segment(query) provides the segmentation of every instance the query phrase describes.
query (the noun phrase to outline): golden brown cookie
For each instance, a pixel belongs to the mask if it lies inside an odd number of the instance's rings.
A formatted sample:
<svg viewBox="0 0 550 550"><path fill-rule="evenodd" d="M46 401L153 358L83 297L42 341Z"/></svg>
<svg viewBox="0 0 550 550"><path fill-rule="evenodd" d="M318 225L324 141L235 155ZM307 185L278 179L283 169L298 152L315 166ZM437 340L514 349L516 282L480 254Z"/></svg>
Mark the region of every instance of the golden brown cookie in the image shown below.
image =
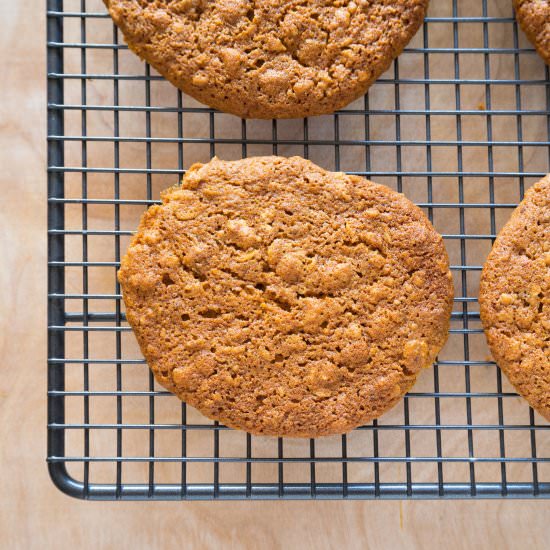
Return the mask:
<svg viewBox="0 0 550 550"><path fill-rule="evenodd" d="M113 20L122 31L130 48L176 86L199 101L215 108L247 118L292 118L331 113L361 96L401 52L421 25L429 0L223 0L104 0Z"/></svg>
<svg viewBox="0 0 550 550"><path fill-rule="evenodd" d="M411 387L422 369L430 366L447 337L453 294L452 280L442 239L418 207L396 192L356 176L328 172L302 158L261 157L231 162L214 159L206 165L195 164L186 174L181 185L163 192L161 206L152 206L143 217L119 271L127 315L144 355L159 383L212 419L257 434L309 437L346 432L377 417L394 405Z"/></svg>
<svg viewBox="0 0 550 550"><path fill-rule="evenodd" d="M538 52L547 64L550 64L550 0L514 0L514 5L518 21L521 27L529 39L535 46Z"/></svg>
<svg viewBox="0 0 550 550"><path fill-rule="evenodd" d="M550 421L550 175L531 188L508 222L499 234L482 272L480 291L480 311L488 342L495 360L517 390L541 415Z"/></svg>

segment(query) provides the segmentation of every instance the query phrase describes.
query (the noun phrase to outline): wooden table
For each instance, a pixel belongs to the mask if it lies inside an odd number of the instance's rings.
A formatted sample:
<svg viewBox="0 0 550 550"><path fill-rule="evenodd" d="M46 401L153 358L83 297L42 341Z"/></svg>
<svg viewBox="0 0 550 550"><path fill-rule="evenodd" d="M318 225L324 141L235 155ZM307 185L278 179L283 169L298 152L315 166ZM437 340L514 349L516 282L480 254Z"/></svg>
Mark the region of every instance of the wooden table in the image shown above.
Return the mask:
<svg viewBox="0 0 550 550"><path fill-rule="evenodd" d="M547 549L550 535L550 502L505 501L388 502L321 502L117 503L79 502L62 495L50 482L46 467L46 166L45 27L44 2L4 2L0 3L2 63L5 83L0 87L0 179L0 256L3 262L0 271L0 487L0 547L8 549L93 548L304 548L481 548L479 547Z"/></svg>

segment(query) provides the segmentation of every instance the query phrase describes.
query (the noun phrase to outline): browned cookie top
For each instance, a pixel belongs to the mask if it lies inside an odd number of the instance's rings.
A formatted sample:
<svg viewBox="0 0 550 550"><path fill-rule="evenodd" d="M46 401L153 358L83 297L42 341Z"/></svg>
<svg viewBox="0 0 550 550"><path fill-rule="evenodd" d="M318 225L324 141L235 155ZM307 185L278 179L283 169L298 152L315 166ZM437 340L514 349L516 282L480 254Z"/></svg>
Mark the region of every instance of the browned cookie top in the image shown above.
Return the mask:
<svg viewBox="0 0 550 550"><path fill-rule="evenodd" d="M522 28L539 53L543 58L547 64L550 64L550 0L514 0L514 4L516 11L518 20Z"/></svg>
<svg viewBox="0 0 550 550"><path fill-rule="evenodd" d="M417 31L424 17L429 0L104 0L114 21L121 29L130 48L154 67L165 77L188 94L209 106L247 118L288 118L330 113L359 97L389 66Z"/></svg>
<svg viewBox="0 0 550 550"><path fill-rule="evenodd" d="M384 413L411 387L422 368L429 366L446 340L453 295L447 255L441 238L420 210L400 194L362 178L328 172L301 158L260 157L231 162L214 159L206 165L194 165L179 186L162 193L162 205L151 207L143 217L119 272L128 317L144 354L159 382L209 417L253 433L294 436L314 436L345 432Z"/></svg>
<svg viewBox="0 0 550 550"><path fill-rule="evenodd" d="M480 291L481 316L494 358L521 395L541 414L550 420L550 175L531 188L497 238L483 270Z"/></svg>

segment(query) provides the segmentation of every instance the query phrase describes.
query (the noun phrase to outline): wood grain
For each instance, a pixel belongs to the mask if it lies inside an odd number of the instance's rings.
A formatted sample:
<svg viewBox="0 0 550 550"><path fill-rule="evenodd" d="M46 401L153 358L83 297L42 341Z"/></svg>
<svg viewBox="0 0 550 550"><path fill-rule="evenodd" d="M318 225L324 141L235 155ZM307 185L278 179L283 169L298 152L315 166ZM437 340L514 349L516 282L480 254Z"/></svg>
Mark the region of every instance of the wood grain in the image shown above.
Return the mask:
<svg viewBox="0 0 550 550"><path fill-rule="evenodd" d="M0 88L0 258L0 428L0 547L8 549L101 548L133 549L164 548L298 548L302 549L434 548L458 549L475 548L548 548L550 502L503 501L402 502L102 503L79 502L62 495L50 482L45 465L46 445L46 208L44 3L8 2L0 2L0 16L3 23L0 42L5 83Z"/></svg>

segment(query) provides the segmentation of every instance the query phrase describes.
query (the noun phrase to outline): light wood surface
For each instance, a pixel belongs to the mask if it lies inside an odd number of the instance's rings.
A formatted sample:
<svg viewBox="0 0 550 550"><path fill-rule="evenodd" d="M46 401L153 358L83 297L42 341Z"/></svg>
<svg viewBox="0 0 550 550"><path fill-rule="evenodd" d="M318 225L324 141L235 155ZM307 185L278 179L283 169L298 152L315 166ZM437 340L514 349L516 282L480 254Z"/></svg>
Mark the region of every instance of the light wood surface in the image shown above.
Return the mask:
<svg viewBox="0 0 550 550"><path fill-rule="evenodd" d="M13 549L95 548L301 548L457 548L548 548L550 515L550 502L507 501L383 502L96 503L75 501L61 494L50 482L46 468L46 199L45 32L44 2L33 3L4 1L0 3L0 45L4 82L0 88L0 267L0 447L0 548Z"/></svg>

